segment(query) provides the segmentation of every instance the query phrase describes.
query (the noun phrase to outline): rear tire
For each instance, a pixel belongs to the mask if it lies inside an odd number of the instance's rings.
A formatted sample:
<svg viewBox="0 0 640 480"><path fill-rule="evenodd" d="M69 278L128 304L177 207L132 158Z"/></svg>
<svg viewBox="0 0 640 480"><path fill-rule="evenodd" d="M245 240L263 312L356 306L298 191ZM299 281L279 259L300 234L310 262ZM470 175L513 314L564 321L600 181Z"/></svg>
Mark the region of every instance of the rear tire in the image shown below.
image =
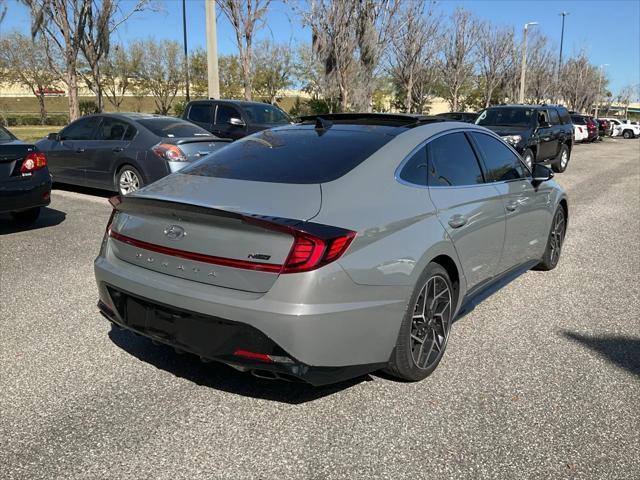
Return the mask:
<svg viewBox="0 0 640 480"><path fill-rule="evenodd" d="M537 270L547 271L552 270L557 266L561 253L566 231L566 214L563 207L559 205L555 213L553 218L546 248L540 263L534 268Z"/></svg>
<svg viewBox="0 0 640 480"><path fill-rule="evenodd" d="M625 130L622 135L624 139L630 139L634 137L634 135L632 131L630 130Z"/></svg>
<svg viewBox="0 0 640 480"><path fill-rule="evenodd" d="M570 152L567 146L563 144L560 149L560 151L558 155L554 161L551 166L553 171L557 173L561 173L565 171L568 165L570 157Z"/></svg>
<svg viewBox="0 0 640 480"><path fill-rule="evenodd" d="M116 190L121 195L125 195L133 192L144 186L144 181L142 176L137 169L129 165L124 165L118 172L116 176L115 183Z"/></svg>
<svg viewBox="0 0 640 480"><path fill-rule="evenodd" d="M36 222L40 214L40 207L36 207L31 209L23 211L17 212L12 212L11 215L16 223L27 225L32 224Z"/></svg>
<svg viewBox="0 0 640 480"><path fill-rule="evenodd" d="M408 305L389 364L385 371L391 375L403 380L412 381L420 381L430 375L436 368L441 360L445 350L452 323L452 317L455 307L454 291L449 276L444 268L436 263L430 263L420 277L417 283Z"/></svg>

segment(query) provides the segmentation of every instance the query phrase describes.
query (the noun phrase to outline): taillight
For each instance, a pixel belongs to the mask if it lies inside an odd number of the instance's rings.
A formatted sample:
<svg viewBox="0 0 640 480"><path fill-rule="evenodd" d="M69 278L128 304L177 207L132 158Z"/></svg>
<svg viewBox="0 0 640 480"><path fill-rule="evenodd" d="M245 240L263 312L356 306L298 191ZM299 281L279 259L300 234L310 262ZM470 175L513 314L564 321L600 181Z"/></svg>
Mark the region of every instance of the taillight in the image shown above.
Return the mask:
<svg viewBox="0 0 640 480"><path fill-rule="evenodd" d="M314 270L335 261L343 255L355 237L356 232L340 228L310 223L293 226L252 217L244 217L244 222L258 225L269 230L279 231L293 235L294 241L288 256L283 265L280 273L299 273Z"/></svg>
<svg viewBox="0 0 640 480"><path fill-rule="evenodd" d="M117 212L117 208L119 204L120 204L122 200L120 195L117 195L110 198L109 201L112 207L112 211L106 226L106 233L108 234L111 226L113 222L115 216Z"/></svg>
<svg viewBox="0 0 640 480"><path fill-rule="evenodd" d="M33 172L41 169L47 166L47 160L45 154L41 152L31 152L25 157L20 168L20 173L25 174Z"/></svg>
<svg viewBox="0 0 640 480"><path fill-rule="evenodd" d="M186 155L184 153L178 146L172 144L160 143L152 147L153 152L160 157L170 161L187 161Z"/></svg>

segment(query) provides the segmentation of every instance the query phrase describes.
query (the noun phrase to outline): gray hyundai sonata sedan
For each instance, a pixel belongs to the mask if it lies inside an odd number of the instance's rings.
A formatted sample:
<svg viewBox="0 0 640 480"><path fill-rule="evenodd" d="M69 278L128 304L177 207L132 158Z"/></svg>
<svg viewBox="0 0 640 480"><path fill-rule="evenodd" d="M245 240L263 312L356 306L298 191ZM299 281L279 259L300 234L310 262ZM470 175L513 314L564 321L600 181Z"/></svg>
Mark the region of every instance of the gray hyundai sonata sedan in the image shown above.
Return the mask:
<svg viewBox="0 0 640 480"><path fill-rule="evenodd" d="M454 320L499 288L531 268L550 270L558 264L568 219L567 197L549 169L537 163L530 172L515 151L491 131L475 125L402 115L340 114L303 119L302 123L260 132L231 144L181 170L125 197L112 199L113 210L95 265L101 314L115 324L163 343L262 377L305 381L319 386L382 369L403 380L418 381L429 375L442 359Z"/></svg>

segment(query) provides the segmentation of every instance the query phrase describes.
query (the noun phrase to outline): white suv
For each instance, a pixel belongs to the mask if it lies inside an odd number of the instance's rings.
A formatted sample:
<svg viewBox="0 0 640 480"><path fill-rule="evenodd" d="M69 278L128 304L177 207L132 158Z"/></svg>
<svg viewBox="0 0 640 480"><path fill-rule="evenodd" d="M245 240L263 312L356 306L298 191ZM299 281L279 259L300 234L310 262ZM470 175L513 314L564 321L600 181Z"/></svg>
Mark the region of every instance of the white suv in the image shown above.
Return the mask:
<svg viewBox="0 0 640 480"><path fill-rule="evenodd" d="M631 122L628 120L622 120L611 118L605 118L613 125L612 135L613 137L618 136L622 136L626 139L640 137L640 126L635 122Z"/></svg>

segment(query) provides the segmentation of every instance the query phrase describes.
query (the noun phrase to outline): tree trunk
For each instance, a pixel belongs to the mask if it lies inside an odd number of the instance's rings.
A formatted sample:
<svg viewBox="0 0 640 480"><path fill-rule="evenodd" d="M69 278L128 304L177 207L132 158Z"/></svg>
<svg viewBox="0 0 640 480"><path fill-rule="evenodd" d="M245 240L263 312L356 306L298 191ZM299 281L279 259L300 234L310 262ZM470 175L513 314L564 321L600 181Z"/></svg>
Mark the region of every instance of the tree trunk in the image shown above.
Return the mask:
<svg viewBox="0 0 640 480"><path fill-rule="evenodd" d="M247 40L247 46L244 50L244 54L241 54L243 72L244 94L245 100L250 101L252 100L252 95L251 74L250 70L251 66L251 49L248 38Z"/></svg>
<svg viewBox="0 0 640 480"><path fill-rule="evenodd" d="M407 113L411 113L412 100L413 80L412 75L410 75L406 87L405 108L405 112Z"/></svg>
<svg viewBox="0 0 640 480"><path fill-rule="evenodd" d="M77 77L76 66L75 60L71 62L67 61L67 72L66 72L68 91L69 119L70 123L80 117Z"/></svg>
<svg viewBox="0 0 640 480"><path fill-rule="evenodd" d="M452 110L453 112L457 112L458 110L458 90L459 89L455 88L452 93Z"/></svg>
<svg viewBox="0 0 640 480"><path fill-rule="evenodd" d="M44 98L44 94L42 92L37 96L39 107L40 113L40 117L41 125L45 125L46 123L47 112L46 111Z"/></svg>
<svg viewBox="0 0 640 480"><path fill-rule="evenodd" d="M92 71L94 79L95 88L96 104L98 113L102 113L104 108L103 93L102 85L100 77L100 69L98 63L93 67Z"/></svg>

